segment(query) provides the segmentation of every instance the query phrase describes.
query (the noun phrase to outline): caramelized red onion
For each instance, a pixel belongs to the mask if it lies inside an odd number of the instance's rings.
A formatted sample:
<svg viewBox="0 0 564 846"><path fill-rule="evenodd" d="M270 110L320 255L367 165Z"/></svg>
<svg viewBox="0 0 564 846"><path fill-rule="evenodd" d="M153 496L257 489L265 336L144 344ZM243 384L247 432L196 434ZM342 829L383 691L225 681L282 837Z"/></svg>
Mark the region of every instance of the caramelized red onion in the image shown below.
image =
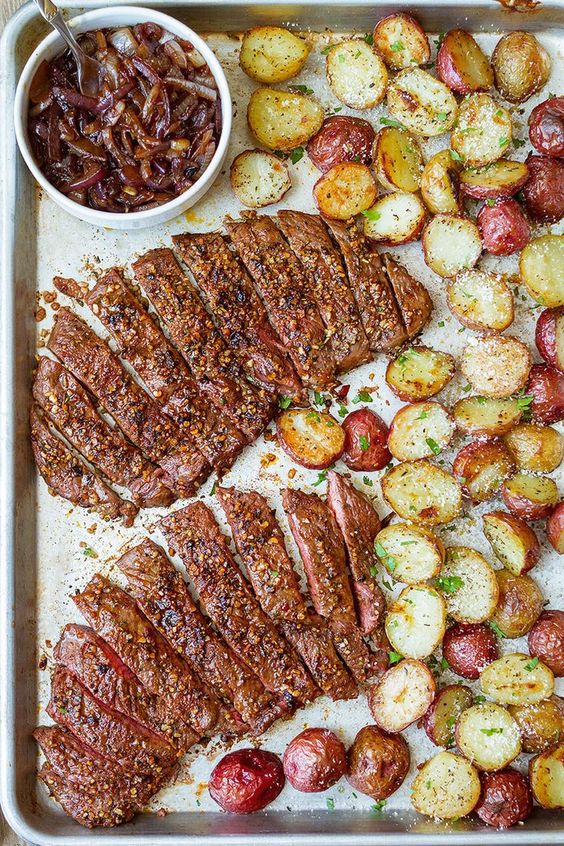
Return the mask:
<svg viewBox="0 0 564 846"><path fill-rule="evenodd" d="M49 62L40 65L31 84L28 123L30 141L38 165L52 184L75 201L92 208L115 212L140 211L168 202L192 186L208 167L216 149L222 126L221 104L216 83L206 63L190 43L171 35L156 24L147 23L134 26L86 33L80 39L83 49L98 60L105 69L105 82L98 98L83 96L79 89L74 59L68 51Z"/></svg>

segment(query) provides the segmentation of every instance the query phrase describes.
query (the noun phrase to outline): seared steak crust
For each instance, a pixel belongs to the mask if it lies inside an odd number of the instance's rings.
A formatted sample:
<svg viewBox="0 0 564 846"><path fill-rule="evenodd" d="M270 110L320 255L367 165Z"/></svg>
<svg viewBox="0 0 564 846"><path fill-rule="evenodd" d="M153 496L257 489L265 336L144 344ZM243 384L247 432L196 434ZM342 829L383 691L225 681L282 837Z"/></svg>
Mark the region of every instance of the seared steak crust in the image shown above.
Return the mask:
<svg viewBox="0 0 564 846"><path fill-rule="evenodd" d="M429 320L433 307L431 298L426 288L408 272L404 266L395 261L390 254L382 254L382 259L386 273L391 284L403 318L409 338L411 338L420 333Z"/></svg>

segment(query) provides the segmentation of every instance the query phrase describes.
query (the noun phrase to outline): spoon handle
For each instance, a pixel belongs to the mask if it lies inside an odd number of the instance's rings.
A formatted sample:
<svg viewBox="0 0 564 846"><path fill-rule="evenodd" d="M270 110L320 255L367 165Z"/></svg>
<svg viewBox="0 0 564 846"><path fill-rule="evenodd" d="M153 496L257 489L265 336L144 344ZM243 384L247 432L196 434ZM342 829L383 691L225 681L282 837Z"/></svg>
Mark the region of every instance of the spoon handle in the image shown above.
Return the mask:
<svg viewBox="0 0 564 846"><path fill-rule="evenodd" d="M36 4L45 20L55 28L69 47L77 59L75 52L78 46L63 17L60 10L51 0L35 0Z"/></svg>

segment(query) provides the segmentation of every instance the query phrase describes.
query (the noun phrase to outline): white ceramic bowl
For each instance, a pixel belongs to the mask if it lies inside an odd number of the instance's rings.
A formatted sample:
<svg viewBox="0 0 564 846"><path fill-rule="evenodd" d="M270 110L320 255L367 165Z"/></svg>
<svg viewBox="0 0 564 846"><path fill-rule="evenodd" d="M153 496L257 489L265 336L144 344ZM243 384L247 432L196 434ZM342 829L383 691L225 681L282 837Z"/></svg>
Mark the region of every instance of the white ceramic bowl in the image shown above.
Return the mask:
<svg viewBox="0 0 564 846"><path fill-rule="evenodd" d="M223 69L214 54L202 39L191 29L172 17L152 9L132 6L116 6L90 11L71 20L68 25L76 33L148 22L156 23L169 32L188 41L202 54L216 81L222 105L222 131L216 151L207 169L193 186L171 201L149 210L125 213L105 212L80 205L56 189L45 177L35 162L28 139L27 120L30 86L39 64L44 60L51 60L66 48L58 33L54 31L44 39L34 51L24 67L16 91L14 110L16 137L22 156L33 175L46 193L59 205L75 217L98 226L124 230L138 229L162 223L173 218L196 203L212 185L222 166L226 153L231 131L232 117L232 105L230 92Z"/></svg>

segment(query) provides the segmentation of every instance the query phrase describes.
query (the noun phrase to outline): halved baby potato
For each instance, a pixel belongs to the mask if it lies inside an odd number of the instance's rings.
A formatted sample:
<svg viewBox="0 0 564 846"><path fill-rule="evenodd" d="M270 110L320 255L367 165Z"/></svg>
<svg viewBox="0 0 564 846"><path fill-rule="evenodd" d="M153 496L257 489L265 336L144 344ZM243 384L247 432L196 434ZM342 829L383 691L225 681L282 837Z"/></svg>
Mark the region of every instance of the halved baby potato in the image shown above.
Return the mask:
<svg viewBox="0 0 564 846"><path fill-rule="evenodd" d="M405 401L414 401L425 400L439 393L453 377L455 370L455 362L452 356L444 351L434 350L424 346L412 346L402 351L396 358L389 362L386 370L385 379L392 391L401 399Z"/></svg>
<svg viewBox="0 0 564 846"><path fill-rule="evenodd" d="M547 519L559 500L558 488L554 480L546 476L536 476L523 473L518 473L503 483L502 489L502 497L506 506L512 514L527 520Z"/></svg>
<svg viewBox="0 0 564 846"><path fill-rule="evenodd" d="M464 494L470 498L476 503L486 501L494 497L499 491L504 480L508 478L516 470L511 453L500 439L474 440L460 449L453 462L453 472L455 476L461 483Z"/></svg>
<svg viewBox="0 0 564 846"><path fill-rule="evenodd" d="M548 234L531 240L521 252L519 263L520 275L522 280L533 299L542 305L550 308L564 305L564 274L561 270L564 266L564 235Z"/></svg>
<svg viewBox="0 0 564 846"><path fill-rule="evenodd" d="M462 171L460 175L460 185L463 193L476 199L506 199L512 197L521 189L528 179L529 169L526 163L505 159L499 159L483 168L469 168Z"/></svg>
<svg viewBox="0 0 564 846"><path fill-rule="evenodd" d="M405 462L392 467L381 480L382 493L386 501L399 516L405 519L431 526L449 522L460 514L462 506L462 495L460 487L455 478L449 473L425 459L412 462Z"/></svg>
<svg viewBox="0 0 564 846"><path fill-rule="evenodd" d="M464 270L474 267L480 257L483 247L479 231L475 223L468 218L459 215L449 214L437 214L427 225L423 232L422 241L425 263L438 275L449 278Z"/></svg>
<svg viewBox="0 0 564 846"><path fill-rule="evenodd" d="M518 724L506 709L495 703L484 702L465 709L458 719L455 732L456 742L461 753L479 769L486 772L499 770L507 766L521 753L521 739Z"/></svg>
<svg viewBox="0 0 564 846"><path fill-rule="evenodd" d="M434 676L425 663L419 660L408 658L389 668L377 683L369 688L367 694L368 706L377 725L386 731L392 733L399 733L425 715L435 696L436 686Z"/></svg>
<svg viewBox="0 0 564 846"><path fill-rule="evenodd" d="M318 101L302 94L267 88L257 88L251 95L247 110L247 119L250 129L261 144L273 150L290 151L298 146L302 146L321 128L324 118L324 110Z"/></svg>
<svg viewBox="0 0 564 846"><path fill-rule="evenodd" d="M405 406L398 411L391 422L388 440L388 447L393 456L401 461L410 461L437 455L448 446L454 433L454 423L450 414L444 406L436 402L428 401Z"/></svg>
<svg viewBox="0 0 564 846"><path fill-rule="evenodd" d="M561 743L532 758L529 764L529 776L532 790L535 798L539 805L546 809L564 809L564 743Z"/></svg>
<svg viewBox="0 0 564 846"><path fill-rule="evenodd" d="M463 166L452 158L449 150L442 150L432 156L426 164L421 177L421 194L427 208L434 214L450 214L457 215L463 211L458 174Z"/></svg>
<svg viewBox="0 0 564 846"><path fill-rule="evenodd" d="M385 631L394 650L407 658L421 659L430 656L441 641L445 631L446 621L445 603L440 594L433 588L425 584L407 586L388 608L385 620Z"/></svg>
<svg viewBox="0 0 564 846"><path fill-rule="evenodd" d="M534 93L540 90L549 78L551 69L551 62L548 53L532 33L517 30L504 35L497 44L492 55L492 62L495 78L495 86L505 99L514 103L520 103L526 100Z"/></svg>
<svg viewBox="0 0 564 846"><path fill-rule="evenodd" d="M378 179L384 187L391 191L397 190L411 192L417 191L421 185L421 180L424 164L421 150L416 140L406 131L398 127L388 126L381 129L377 136L374 148L374 167Z"/></svg>
<svg viewBox="0 0 564 846"><path fill-rule="evenodd" d="M386 245L398 245L417 240L424 226L427 216L425 207L417 194L400 191L395 191L380 198L364 214L364 233L371 239Z"/></svg>
<svg viewBox="0 0 564 846"><path fill-rule="evenodd" d="M552 695L554 688L554 676L552 672L543 662L524 653L511 653L498 658L486 667L480 675L480 684L482 692L498 703L504 705L523 705L535 703L548 698Z"/></svg>
<svg viewBox="0 0 564 846"><path fill-rule="evenodd" d="M424 763L419 770L412 784L411 801L416 811L435 819L458 819L471 813L480 799L481 785L477 769L467 760L461 756L443 750Z"/></svg>
<svg viewBox="0 0 564 846"><path fill-rule="evenodd" d="M534 531L525 520L503 511L493 511L483 515L482 520L484 533L491 546L493 552L507 570L516 575L524 574L534 567L540 558L540 544Z"/></svg>
<svg viewBox="0 0 564 846"><path fill-rule="evenodd" d="M444 596L448 614L456 621L462 623L482 623L494 613L499 597L499 588L494 570L479 552L469 547L456 546L446 549L446 558L437 583Z"/></svg>
<svg viewBox="0 0 564 846"><path fill-rule="evenodd" d="M521 420L522 412L517 399L512 397L498 399L482 396L470 396L458 400L453 407L453 414L456 425L459 430L467 434L490 436L502 435L507 432Z"/></svg>
<svg viewBox="0 0 564 846"><path fill-rule="evenodd" d="M500 274L476 269L460 271L449 283L447 289L447 302L451 311L461 323L471 329L479 331L503 332L513 321L514 313L513 296L510 288Z"/></svg>
<svg viewBox="0 0 564 846"><path fill-rule="evenodd" d="M512 122L510 113L486 93L471 94L460 103L457 123L451 134L451 146L467 166L482 167L491 163L502 157L508 150L512 140Z"/></svg>
<svg viewBox="0 0 564 846"><path fill-rule="evenodd" d="M406 523L394 523L382 529L376 537L374 547L377 555L388 572L396 580L405 584L415 584L423 582L435 577L439 572L444 561L445 551L442 541L426 528Z"/></svg>
<svg viewBox="0 0 564 846"><path fill-rule="evenodd" d="M365 164L354 162L344 162L335 165L318 179L313 188L313 195L320 212L326 217L342 220L347 220L372 206L376 198L378 189L369 167Z"/></svg>
<svg viewBox="0 0 564 846"><path fill-rule="evenodd" d="M454 734L454 728L457 720L461 713L473 705L473 693L468 686L460 684L451 684L439 690L424 718L423 725L426 733L431 741L438 746L452 747L455 741Z"/></svg>
<svg viewBox="0 0 564 846"><path fill-rule="evenodd" d="M516 639L524 636L530 632L537 622L543 610L544 597L537 583L529 575L516 575L504 568L495 572L499 588L499 599L495 612L492 617L491 622L505 638Z"/></svg>
<svg viewBox="0 0 564 846"><path fill-rule="evenodd" d="M373 108L381 102L384 97L388 83L388 72L383 61L364 40L349 39L330 47L326 59L326 71L329 84L336 97L349 107L360 110Z"/></svg>
<svg viewBox="0 0 564 846"><path fill-rule="evenodd" d="M291 186L291 182L287 164L272 153L256 149L243 151L234 159L230 169L230 178L232 189L242 204L252 208L260 208L280 201Z"/></svg>
<svg viewBox="0 0 564 846"><path fill-rule="evenodd" d="M561 464L564 454L564 444L562 436L557 430L549 426L542 426L530 423L521 423L504 436L504 440L520 470L545 473L553 471Z"/></svg>
<svg viewBox="0 0 564 846"><path fill-rule="evenodd" d="M476 391L485 396L496 398L507 397L517 393L526 385L532 363L531 356L527 346L519 340L510 336L491 336L473 337L463 351L460 364L461 370Z"/></svg>
<svg viewBox="0 0 564 846"><path fill-rule="evenodd" d="M436 64L437 75L450 89L460 94L467 94L478 91L487 91L493 84L493 70L487 57L472 36L467 31L460 29L455 29L448 31L437 53Z"/></svg>
<svg viewBox="0 0 564 846"><path fill-rule="evenodd" d="M377 23L373 32L374 49L380 54L388 66L396 70L426 64L430 58L430 46L427 36L418 21L410 15L403 13L387 15Z"/></svg>
<svg viewBox="0 0 564 846"><path fill-rule="evenodd" d="M284 449L296 463L310 469L323 469L328 467L332 464L342 455L345 445L345 432L338 422L329 413L310 409L300 408L286 410L279 415L277 422L277 433L278 439Z"/></svg>
<svg viewBox="0 0 564 846"><path fill-rule="evenodd" d="M309 48L306 42L285 28L266 25L252 28L244 34L239 55L239 63L244 72L255 81L269 84L282 82L296 75L301 70L307 59L309 52Z"/></svg>
<svg viewBox="0 0 564 846"><path fill-rule="evenodd" d="M416 67L403 70L393 79L388 88L387 105L390 114L409 130L427 137L440 135L450 130L456 121L457 113L457 102L448 87L424 70Z"/></svg>

